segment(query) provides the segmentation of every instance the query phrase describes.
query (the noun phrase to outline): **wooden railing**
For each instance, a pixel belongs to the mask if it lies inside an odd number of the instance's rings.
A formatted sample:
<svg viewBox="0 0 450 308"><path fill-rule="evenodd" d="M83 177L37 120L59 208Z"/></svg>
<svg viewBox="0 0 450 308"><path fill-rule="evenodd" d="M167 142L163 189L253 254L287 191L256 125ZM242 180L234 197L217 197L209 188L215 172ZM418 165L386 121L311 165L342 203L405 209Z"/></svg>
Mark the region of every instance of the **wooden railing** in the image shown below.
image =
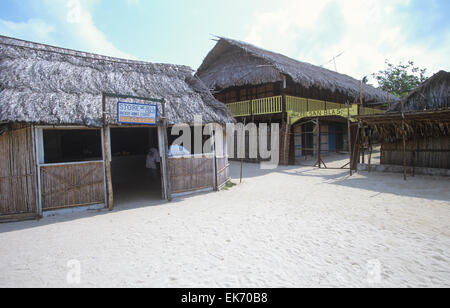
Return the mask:
<svg viewBox="0 0 450 308"><path fill-rule="evenodd" d="M227 106L235 117L239 117L246 116L255 115L274 114L282 112L282 96L274 96L276 97L271 97L259 99L245 101L227 104Z"/></svg>
<svg viewBox="0 0 450 308"><path fill-rule="evenodd" d="M99 204L103 204L105 200L104 174L103 161L96 161L94 162L87 162L60 164L54 164L44 165L40 167L40 171L41 177L40 181L42 194L42 205L43 211Z"/></svg>
<svg viewBox="0 0 450 308"><path fill-rule="evenodd" d="M350 110L350 117L354 117L358 115L368 115L381 114L385 111L377 109L364 107L361 107L358 114L358 106L355 104L350 106L349 110L346 105L327 101L317 100L290 96L286 96L286 110L291 123L293 123L302 118L324 116L338 116L347 117ZM230 110L235 117L242 117L254 115L274 114L281 113L283 110L282 96L271 97L232 103L227 105Z"/></svg>

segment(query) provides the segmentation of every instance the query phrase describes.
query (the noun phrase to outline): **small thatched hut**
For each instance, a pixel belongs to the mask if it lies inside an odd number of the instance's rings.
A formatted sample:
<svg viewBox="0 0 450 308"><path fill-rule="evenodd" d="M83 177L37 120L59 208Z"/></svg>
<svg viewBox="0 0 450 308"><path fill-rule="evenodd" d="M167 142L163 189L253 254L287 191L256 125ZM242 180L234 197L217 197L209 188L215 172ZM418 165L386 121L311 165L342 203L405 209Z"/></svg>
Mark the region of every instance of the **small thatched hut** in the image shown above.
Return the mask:
<svg viewBox="0 0 450 308"><path fill-rule="evenodd" d="M238 121L262 123L277 122L282 125L281 148L280 156L282 164L293 163L308 155L312 155L318 152L328 153L348 150L348 113L352 117L358 114L377 113L381 112L376 106L397 102L398 98L363 83L349 76L307 63L298 61L276 53L259 48L247 43L221 37L196 72L199 77L214 94L217 99L228 106ZM317 126L321 127L321 142L318 142ZM346 103L352 105L347 109ZM311 125L311 119L315 124Z"/></svg>
<svg viewBox="0 0 450 308"><path fill-rule="evenodd" d="M220 186L228 177L226 169L220 176L213 173L227 165L226 155L216 161L210 156L193 156L182 159L168 157L168 126L179 123L194 124L194 116L200 116L204 123L215 123L224 124L234 120L226 107L214 98L202 82L193 75L193 70L185 66L158 64L120 59L59 48L0 36L0 220L31 217L62 209L113 206L113 193L117 192L118 198L133 199L134 192L121 191L123 187L134 188L141 186L144 195L153 191L169 200L173 194ZM159 148L162 178L150 180L145 173L146 156L150 148ZM121 107L131 108L132 112L121 111Z"/></svg>
<svg viewBox="0 0 450 308"><path fill-rule="evenodd" d="M395 104L385 114L359 117L363 125L371 127L376 135L382 139L382 150L381 165L400 165L404 167L405 176L408 168L413 173L417 170L427 173L423 168L431 168L450 169L450 72L440 71L417 88L401 101Z"/></svg>

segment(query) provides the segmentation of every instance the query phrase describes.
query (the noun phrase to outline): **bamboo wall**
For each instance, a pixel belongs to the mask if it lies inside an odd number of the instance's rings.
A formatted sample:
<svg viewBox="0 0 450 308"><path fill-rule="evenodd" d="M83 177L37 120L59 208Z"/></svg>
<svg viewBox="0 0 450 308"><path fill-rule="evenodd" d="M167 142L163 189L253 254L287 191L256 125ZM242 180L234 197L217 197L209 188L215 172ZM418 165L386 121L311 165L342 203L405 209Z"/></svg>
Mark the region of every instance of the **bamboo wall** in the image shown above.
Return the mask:
<svg viewBox="0 0 450 308"><path fill-rule="evenodd" d="M174 157L168 159L168 170L171 192L175 194L179 193L188 192L209 188L213 188L214 184L213 157L212 155L193 155L195 156L183 157Z"/></svg>
<svg viewBox="0 0 450 308"><path fill-rule="evenodd" d="M32 214L31 216L37 215L36 198L35 165L33 150L32 133L31 128L23 128L3 133L0 137L0 220L5 219L10 219L12 215Z"/></svg>
<svg viewBox="0 0 450 308"><path fill-rule="evenodd" d="M417 139L417 142L411 141L407 142L406 149L406 157L408 166L431 168L450 169L450 139L447 135L442 137L424 138ZM381 164L392 165L403 165L404 159L404 149L402 141L395 143L386 143L382 144L382 151Z"/></svg>
<svg viewBox="0 0 450 308"><path fill-rule="evenodd" d="M103 162L85 162L87 163L65 164L41 166L41 199L43 211L99 204L105 203L105 196L104 175Z"/></svg>
<svg viewBox="0 0 450 308"><path fill-rule="evenodd" d="M223 158L217 158L217 175L218 187L219 187L223 185L230 180L230 172L229 167L230 167L227 156Z"/></svg>

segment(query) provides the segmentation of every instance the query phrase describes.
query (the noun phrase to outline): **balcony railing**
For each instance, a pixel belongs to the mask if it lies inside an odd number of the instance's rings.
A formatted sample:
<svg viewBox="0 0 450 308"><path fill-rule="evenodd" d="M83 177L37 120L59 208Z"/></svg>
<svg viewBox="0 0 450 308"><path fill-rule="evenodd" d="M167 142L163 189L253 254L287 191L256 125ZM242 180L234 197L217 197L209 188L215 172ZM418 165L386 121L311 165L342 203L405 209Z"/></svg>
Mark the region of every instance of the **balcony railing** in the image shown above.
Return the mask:
<svg viewBox="0 0 450 308"><path fill-rule="evenodd" d="M350 112L350 117L358 116L358 106L355 104L350 106L350 110L348 109L346 105L332 102L296 97L290 96L286 96L286 111L290 119L296 119L292 123L302 118L329 116L337 116L348 117L348 110ZM235 117L241 117L254 115L277 114L283 112L282 96L275 96L266 98L244 101L227 104L227 106ZM371 115L384 113L384 111L377 109L364 107L360 107L359 115Z"/></svg>

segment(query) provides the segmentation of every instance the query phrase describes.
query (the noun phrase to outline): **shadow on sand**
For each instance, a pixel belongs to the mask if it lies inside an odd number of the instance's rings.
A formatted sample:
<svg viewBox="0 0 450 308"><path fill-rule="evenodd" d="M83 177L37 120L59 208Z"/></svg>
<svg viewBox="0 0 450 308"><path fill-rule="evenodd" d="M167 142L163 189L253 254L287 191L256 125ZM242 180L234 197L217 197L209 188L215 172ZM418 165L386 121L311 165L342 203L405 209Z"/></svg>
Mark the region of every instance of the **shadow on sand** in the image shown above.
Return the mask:
<svg viewBox="0 0 450 308"><path fill-rule="evenodd" d="M318 185L322 184L335 185L374 192L374 197L383 194L391 194L410 197L420 198L426 200L434 200L450 202L450 179L441 177L423 176L410 177L406 182L401 174L379 173L375 173L361 172L354 176L350 177L349 170L321 169L309 166L281 166L272 170L262 170L259 164L254 164L244 163L244 181L253 178L266 176L270 174L282 174L293 178L298 177L303 177L318 178L322 180ZM110 212L107 209L59 215L34 221L17 222L0 224L0 233L4 233L62 223L113 213L118 213L148 207L160 207L180 203L190 198L201 195L209 194L215 192L207 192L189 195L177 198L170 203L164 200L159 199L153 195L152 199L142 198L142 196L136 196L128 195L117 198L114 210ZM239 183L240 171L240 163L236 162L231 162L231 175L234 183Z"/></svg>

